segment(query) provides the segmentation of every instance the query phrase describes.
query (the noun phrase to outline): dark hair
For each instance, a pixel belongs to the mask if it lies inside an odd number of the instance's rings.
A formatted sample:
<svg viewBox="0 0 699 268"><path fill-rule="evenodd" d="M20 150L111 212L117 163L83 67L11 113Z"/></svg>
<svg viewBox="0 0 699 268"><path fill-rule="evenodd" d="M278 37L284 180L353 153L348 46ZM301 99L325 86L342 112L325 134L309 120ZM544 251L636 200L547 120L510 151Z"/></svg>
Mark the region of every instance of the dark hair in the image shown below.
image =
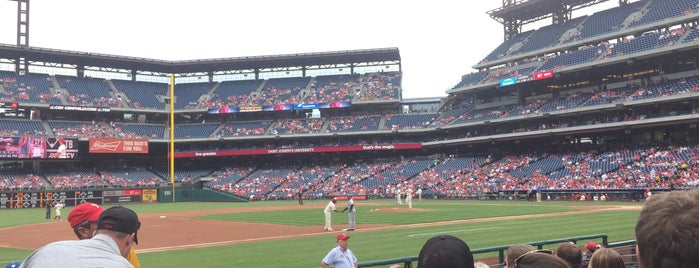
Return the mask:
<svg viewBox="0 0 699 268"><path fill-rule="evenodd" d="M641 212L635 228L639 258L642 267L667 268L699 267L699 233L696 228L699 224L699 188L687 191L674 191L665 193L655 194L647 200Z"/></svg>
<svg viewBox="0 0 699 268"><path fill-rule="evenodd" d="M91 222L87 221L84 221L80 223L73 227L73 230L77 237L81 240L86 238L81 237L79 230L79 228L90 228Z"/></svg>
<svg viewBox="0 0 699 268"><path fill-rule="evenodd" d="M582 266L582 251L574 244L570 242L564 242L559 245L555 252L556 256L564 260L572 267L576 268Z"/></svg>
<svg viewBox="0 0 699 268"><path fill-rule="evenodd" d="M469 247L464 241L457 237L449 235L438 235L440 236L433 237L426 241L421 250L418 257L418 268L474 268L474 259Z"/></svg>

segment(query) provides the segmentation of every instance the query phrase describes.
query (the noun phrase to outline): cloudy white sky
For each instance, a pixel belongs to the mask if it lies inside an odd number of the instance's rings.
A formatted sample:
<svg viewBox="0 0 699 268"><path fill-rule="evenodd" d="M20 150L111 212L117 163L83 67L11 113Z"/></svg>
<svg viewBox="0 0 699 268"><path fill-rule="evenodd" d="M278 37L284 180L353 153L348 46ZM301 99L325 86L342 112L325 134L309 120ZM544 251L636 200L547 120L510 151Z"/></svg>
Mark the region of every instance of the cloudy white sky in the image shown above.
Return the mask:
<svg viewBox="0 0 699 268"><path fill-rule="evenodd" d="M277 0L229 1L213 0L183 1L179 0L31 0L29 22L30 46L79 51L92 52L167 60L180 60L269 55L397 47L402 57L404 98L431 97L444 96L446 90L459 82L461 75L474 71L470 68L503 42L503 26L489 17L487 11L500 7L502 0L446 0L424 1L384 0L357 0L349 2L321 0L303 0L299 1ZM0 43L16 44L17 1L0 0ZM610 1L605 6L613 6L617 1Z"/></svg>

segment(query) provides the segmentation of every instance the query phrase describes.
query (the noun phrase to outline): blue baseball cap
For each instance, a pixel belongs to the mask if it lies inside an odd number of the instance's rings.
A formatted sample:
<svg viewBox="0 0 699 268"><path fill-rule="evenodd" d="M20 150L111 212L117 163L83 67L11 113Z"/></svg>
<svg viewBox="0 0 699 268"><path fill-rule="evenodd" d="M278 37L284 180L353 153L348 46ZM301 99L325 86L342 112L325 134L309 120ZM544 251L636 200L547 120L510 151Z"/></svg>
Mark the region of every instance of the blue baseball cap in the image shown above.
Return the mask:
<svg viewBox="0 0 699 268"><path fill-rule="evenodd" d="M8 263L5 268L17 268L19 267L21 263L19 262L14 261L9 263Z"/></svg>

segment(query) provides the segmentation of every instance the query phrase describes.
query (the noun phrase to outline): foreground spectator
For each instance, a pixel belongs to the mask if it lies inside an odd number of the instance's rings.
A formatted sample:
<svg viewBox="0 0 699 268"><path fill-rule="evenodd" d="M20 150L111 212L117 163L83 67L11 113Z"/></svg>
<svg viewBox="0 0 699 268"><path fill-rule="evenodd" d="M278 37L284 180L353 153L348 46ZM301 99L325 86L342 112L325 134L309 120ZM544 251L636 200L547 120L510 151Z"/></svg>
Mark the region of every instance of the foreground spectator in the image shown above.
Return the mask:
<svg viewBox="0 0 699 268"><path fill-rule="evenodd" d="M515 244L508 247L505 258L505 263L504 268L514 268L514 260L526 253L529 252L536 250L536 248L530 245L524 244Z"/></svg>
<svg viewBox="0 0 699 268"><path fill-rule="evenodd" d="M474 259L469 247L464 241L456 237L449 235L442 235L433 237L426 241L421 250L418 257L418 268L470 268L474 267Z"/></svg>
<svg viewBox="0 0 699 268"><path fill-rule="evenodd" d="M100 215L104 210L100 205L90 202L85 202L79 205L78 205L71 210L68 216L68 222L76 235L80 240L92 238L97 230L97 225ZM140 268L141 266L138 258L135 252L135 246L132 246L126 258L135 268Z"/></svg>
<svg viewBox="0 0 699 268"><path fill-rule="evenodd" d="M117 205L108 209L101 213L97 225L97 230L94 237L90 239L62 241L51 243L34 251L22 262L21 267L27 268L60 267L86 268L101 267L117 268L121 267L130 268L134 267L126 258L133 244L137 242L137 232L140 227L140 222L136 213L129 209Z"/></svg>
<svg viewBox="0 0 699 268"><path fill-rule="evenodd" d="M647 200L641 212L635 229L637 242L637 254L639 258L639 267L644 268L682 268L699 267L699 234L698 230L699 222L699 188L687 191L675 191L653 195L651 199Z"/></svg>
<svg viewBox="0 0 699 268"><path fill-rule="evenodd" d="M625 268L625 264L621 255L616 251L612 249L608 248L600 248L599 250L595 251L587 267L590 268Z"/></svg>
<svg viewBox="0 0 699 268"><path fill-rule="evenodd" d="M582 267L582 252L574 243L568 242L562 242L556 249L554 253L558 257L564 260L569 264L571 268L577 268Z"/></svg>
<svg viewBox="0 0 699 268"><path fill-rule="evenodd" d="M353 253L348 247L348 241L350 237L345 234L346 233L342 233L336 237L336 241L338 246L333 248L321 261L321 266L324 268L328 268L332 266L334 268L357 268L358 265L356 256Z"/></svg>
<svg viewBox="0 0 699 268"><path fill-rule="evenodd" d="M548 250L534 250L536 251L531 251L524 254L514 260L514 267L519 268L571 268L567 262L560 258L552 255L552 251Z"/></svg>

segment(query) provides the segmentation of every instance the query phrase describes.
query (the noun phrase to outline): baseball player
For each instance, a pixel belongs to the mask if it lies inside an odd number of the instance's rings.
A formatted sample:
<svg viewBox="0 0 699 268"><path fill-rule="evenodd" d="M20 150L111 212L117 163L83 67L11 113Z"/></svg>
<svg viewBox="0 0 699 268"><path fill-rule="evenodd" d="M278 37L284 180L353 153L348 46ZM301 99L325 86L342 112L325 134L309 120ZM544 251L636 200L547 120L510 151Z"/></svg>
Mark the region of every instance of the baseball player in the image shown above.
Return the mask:
<svg viewBox="0 0 699 268"><path fill-rule="evenodd" d="M339 212L336 208L335 204L337 201L337 199L333 197L329 203L326 206L324 210L325 222L324 231L334 231L331 227L331 213L334 212Z"/></svg>
<svg viewBox="0 0 699 268"><path fill-rule="evenodd" d="M61 210L64 206L59 199L55 205L54 204L55 212L55 216L54 216L52 221L63 221L61 217Z"/></svg>
<svg viewBox="0 0 699 268"><path fill-rule="evenodd" d="M395 189L395 192L396 204L402 204L401 197L401 190L398 184Z"/></svg>
<svg viewBox="0 0 699 268"><path fill-rule="evenodd" d="M412 208L412 200L413 194L412 187L410 186L408 186L406 190L406 195L405 200L407 204L410 209Z"/></svg>
<svg viewBox="0 0 699 268"><path fill-rule="evenodd" d="M344 213L344 212L349 210L348 216L348 220L349 224L348 223L348 228L342 230L345 231L354 231L355 229L355 215L356 211L355 209L353 197L350 196L347 205L341 212Z"/></svg>

